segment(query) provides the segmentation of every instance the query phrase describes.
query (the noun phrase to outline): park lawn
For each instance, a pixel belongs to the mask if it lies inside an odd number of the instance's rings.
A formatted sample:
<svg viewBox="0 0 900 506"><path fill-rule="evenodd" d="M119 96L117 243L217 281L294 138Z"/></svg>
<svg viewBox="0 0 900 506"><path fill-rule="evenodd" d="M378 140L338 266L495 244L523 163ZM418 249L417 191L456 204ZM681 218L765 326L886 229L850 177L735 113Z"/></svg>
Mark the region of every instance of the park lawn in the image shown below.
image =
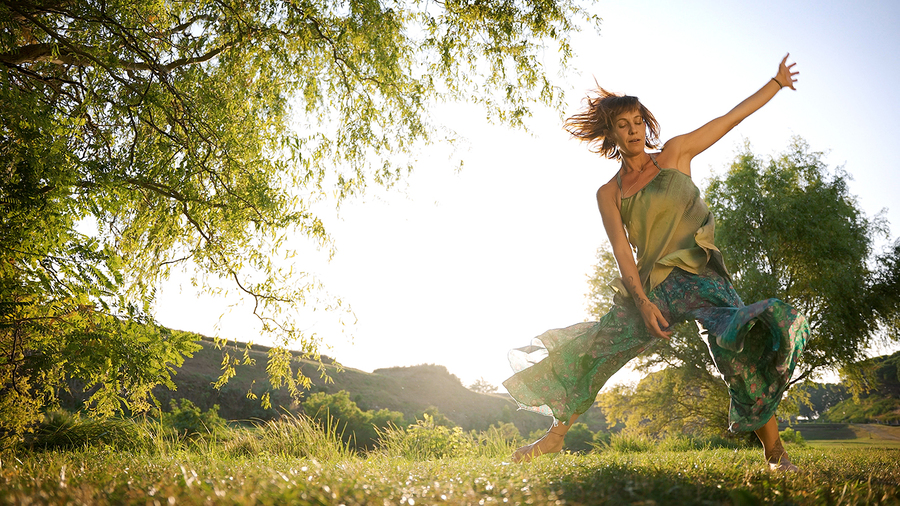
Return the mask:
<svg viewBox="0 0 900 506"><path fill-rule="evenodd" d="M900 449L900 441L869 439L846 440L842 439L838 440L823 440L807 441L808 445L814 448L830 449L837 448L855 448L859 449L872 448Z"/></svg>
<svg viewBox="0 0 900 506"><path fill-rule="evenodd" d="M0 503L5 504L289 504L580 504L893 504L900 504L900 448L827 448L788 446L788 450L802 471L790 474L771 472L763 465L760 450L717 449L693 451L654 451L623 453L609 450L585 455L565 454L540 458L530 464L516 465L501 457L459 457L418 461L383 455L347 456L327 462L268 454L237 458L211 448L158 453L117 451L110 448L88 448L76 451L27 453L4 458L0 470Z"/></svg>
<svg viewBox="0 0 900 506"><path fill-rule="evenodd" d="M889 448L900 449L900 427L875 424L809 424L794 427L801 434L811 447L826 448L845 447L850 448Z"/></svg>

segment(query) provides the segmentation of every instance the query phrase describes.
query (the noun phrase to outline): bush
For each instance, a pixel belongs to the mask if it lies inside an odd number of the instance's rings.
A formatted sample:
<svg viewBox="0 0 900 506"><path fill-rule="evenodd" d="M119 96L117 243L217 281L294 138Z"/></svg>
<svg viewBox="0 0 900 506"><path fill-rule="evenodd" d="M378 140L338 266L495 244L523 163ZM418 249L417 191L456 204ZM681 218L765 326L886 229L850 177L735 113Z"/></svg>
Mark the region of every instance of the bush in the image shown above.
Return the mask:
<svg viewBox="0 0 900 506"><path fill-rule="evenodd" d="M355 402L351 400L348 392L342 390L334 394L328 394L323 392L315 393L302 403L303 408L306 414L323 428L327 428L328 424L334 424L336 430L341 436L344 443L358 449L371 450L375 447L379 430L392 426L402 427L407 425L402 413L383 409L376 412L368 411L362 411Z"/></svg>
<svg viewBox="0 0 900 506"><path fill-rule="evenodd" d="M806 441L799 432L793 430L793 429L789 427L780 432L780 437L784 443L793 444L801 446L806 446Z"/></svg>
<svg viewBox="0 0 900 506"><path fill-rule="evenodd" d="M233 456L251 457L267 453L276 455L314 459L325 462L348 458L351 454L350 448L341 438L334 423L328 423L324 427L307 416L287 414L278 419L266 422L251 429L237 429L237 435L225 444L226 453Z"/></svg>
<svg viewBox="0 0 900 506"><path fill-rule="evenodd" d="M475 443L473 451L477 456L492 457L507 457L517 448L522 445L524 441L519 431L513 423L500 423L496 425L492 425L485 431L480 432L472 431L471 436Z"/></svg>
<svg viewBox="0 0 900 506"><path fill-rule="evenodd" d="M657 450L662 451L682 452L687 451L695 451L705 448L704 440L681 434L675 434L673 435L668 435L660 441L657 446Z"/></svg>
<svg viewBox="0 0 900 506"><path fill-rule="evenodd" d="M170 400L170 412L161 414L161 421L164 426L172 429L178 438L196 439L202 437L219 435L226 424L225 420L218 415L219 406L216 405L204 412L188 399L183 398L176 404L175 400Z"/></svg>
<svg viewBox="0 0 900 506"><path fill-rule="evenodd" d="M527 440L530 442L536 441L544 436L548 431L547 429L538 429L529 433Z"/></svg>
<svg viewBox="0 0 900 506"><path fill-rule="evenodd" d="M394 426L379 430L379 438L378 445L380 452L386 455L403 457L412 460L423 460L462 456L470 453L476 448L473 440L459 427L450 428L445 426L435 424L434 419L426 413L423 420L419 420L405 429Z"/></svg>
<svg viewBox="0 0 900 506"><path fill-rule="evenodd" d="M652 451L656 445L654 441L648 438L641 436L618 433L610 437L609 449L624 453L634 453Z"/></svg>
<svg viewBox="0 0 900 506"><path fill-rule="evenodd" d="M590 431L587 425L583 423L575 423L569 429L565 436L564 449L568 450L574 453L588 453L594 449L593 438L594 440L594 433Z"/></svg>
<svg viewBox="0 0 900 506"><path fill-rule="evenodd" d="M37 425L32 436L28 438L27 443L32 449L49 450L69 449L100 445L106 445L125 450L144 446L147 442L147 437L133 421L119 418L82 419L78 414L60 410L53 410L44 414L42 422Z"/></svg>
<svg viewBox="0 0 900 506"><path fill-rule="evenodd" d="M610 444L612 434L608 432L598 432L594 434L592 441L592 445L595 450L598 450L608 448Z"/></svg>
<svg viewBox="0 0 900 506"><path fill-rule="evenodd" d="M661 451L692 451L721 448L730 449L742 449L759 445L758 441L752 433L753 439L748 438L743 434L728 436L717 435L701 437L693 437L681 434L668 435L659 441L656 448Z"/></svg>

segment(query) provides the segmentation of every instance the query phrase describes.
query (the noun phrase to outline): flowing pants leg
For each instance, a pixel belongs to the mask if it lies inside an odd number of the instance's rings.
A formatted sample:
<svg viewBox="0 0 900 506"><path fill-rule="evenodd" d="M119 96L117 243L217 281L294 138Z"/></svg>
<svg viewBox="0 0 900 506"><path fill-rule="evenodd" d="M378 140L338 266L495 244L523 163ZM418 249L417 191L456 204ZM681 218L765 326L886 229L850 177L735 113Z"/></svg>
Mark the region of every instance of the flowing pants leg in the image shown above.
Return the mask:
<svg viewBox="0 0 900 506"><path fill-rule="evenodd" d="M777 299L770 299L745 306L729 281L710 268L696 275L677 268L647 297L658 307L670 325L690 319L700 322L714 362L728 386L731 399L729 415L731 431L752 431L764 425L774 414L809 335L809 329L804 317L793 308ZM588 322L549 331L533 339L529 346L512 350L508 356L516 374L502 383L522 408L539 412L563 421L590 408L598 392L610 377L633 358L649 349L657 340L651 336L634 304L629 300L617 302L608 313L597 322Z"/></svg>

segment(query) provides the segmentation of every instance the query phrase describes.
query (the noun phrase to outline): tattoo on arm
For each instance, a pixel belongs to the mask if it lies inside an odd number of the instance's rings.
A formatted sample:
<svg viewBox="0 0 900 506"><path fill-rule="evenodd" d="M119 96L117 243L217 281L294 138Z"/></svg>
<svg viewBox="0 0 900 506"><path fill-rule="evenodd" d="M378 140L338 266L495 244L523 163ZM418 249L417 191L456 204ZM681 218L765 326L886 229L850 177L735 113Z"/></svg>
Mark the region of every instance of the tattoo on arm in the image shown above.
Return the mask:
<svg viewBox="0 0 900 506"><path fill-rule="evenodd" d="M646 297L638 298L637 296L639 287L635 281L633 276L629 276L626 281L626 285L627 289L631 292L633 300L634 300L637 306L641 307L649 301Z"/></svg>

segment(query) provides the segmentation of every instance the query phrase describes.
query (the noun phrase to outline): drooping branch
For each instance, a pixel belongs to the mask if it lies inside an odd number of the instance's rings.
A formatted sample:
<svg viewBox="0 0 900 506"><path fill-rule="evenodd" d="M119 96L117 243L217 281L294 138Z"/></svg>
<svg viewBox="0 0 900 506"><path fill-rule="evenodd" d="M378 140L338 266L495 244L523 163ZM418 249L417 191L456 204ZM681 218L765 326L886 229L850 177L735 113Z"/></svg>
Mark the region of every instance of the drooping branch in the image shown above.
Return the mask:
<svg viewBox="0 0 900 506"><path fill-rule="evenodd" d="M91 57L89 53L98 49L88 46L80 46L77 50L70 44L68 45L71 49L52 43L38 43L18 47L5 53L0 53L0 62L12 66L30 63L45 62L60 65L91 66L99 61L95 58ZM228 42L201 55L192 57L185 57L174 60L169 63L160 65L119 60L113 67L129 71L156 71L165 74L179 68L209 61L225 51L234 47L234 42Z"/></svg>

